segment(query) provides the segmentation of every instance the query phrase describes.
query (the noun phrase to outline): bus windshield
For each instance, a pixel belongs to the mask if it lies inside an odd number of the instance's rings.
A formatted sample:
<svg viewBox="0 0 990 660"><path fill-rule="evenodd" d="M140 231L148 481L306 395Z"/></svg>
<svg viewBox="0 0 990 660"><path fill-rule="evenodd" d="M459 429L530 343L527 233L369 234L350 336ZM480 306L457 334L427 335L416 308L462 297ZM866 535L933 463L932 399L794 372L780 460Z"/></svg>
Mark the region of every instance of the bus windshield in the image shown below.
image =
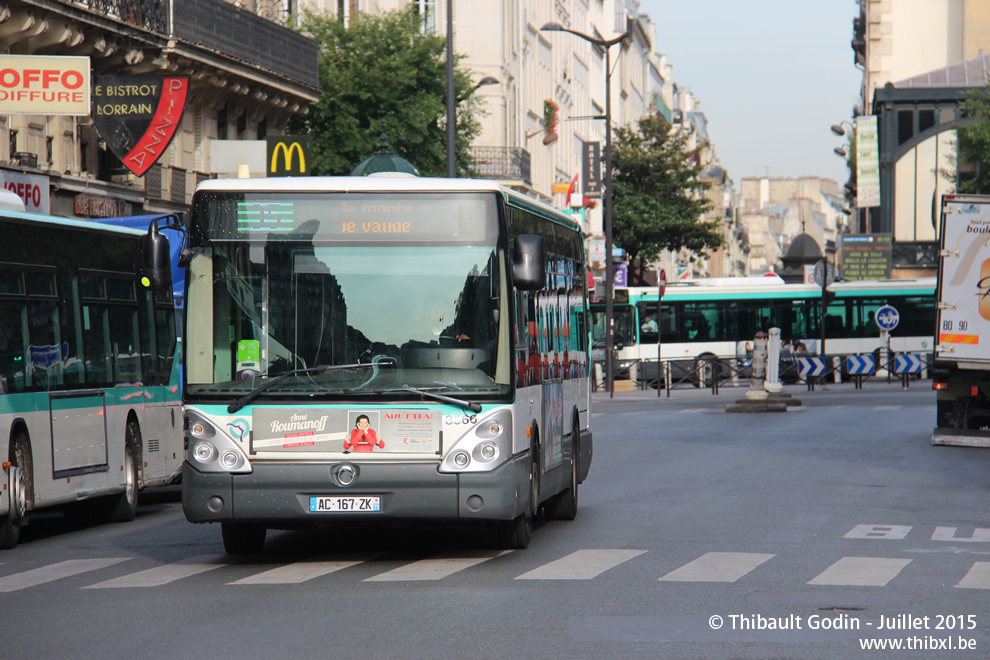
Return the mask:
<svg viewBox="0 0 990 660"><path fill-rule="evenodd" d="M510 389L509 333L507 304L504 253L495 244L494 224L474 233L475 244L465 244L461 234L441 243L436 239L445 231L441 213L427 220L432 245L408 245L407 236L369 235L341 242L339 235L321 241L319 233L264 234L240 231L236 237L222 231L223 240L204 239L205 246L190 264L191 281L188 297L188 397L239 396L265 383L264 379L292 370L317 366L368 365L372 368L330 369L295 375L264 391L259 398L370 395L405 387L456 395L460 398L506 396ZM321 224L335 226L343 222L324 211ZM213 232L224 225L212 216Z"/></svg>

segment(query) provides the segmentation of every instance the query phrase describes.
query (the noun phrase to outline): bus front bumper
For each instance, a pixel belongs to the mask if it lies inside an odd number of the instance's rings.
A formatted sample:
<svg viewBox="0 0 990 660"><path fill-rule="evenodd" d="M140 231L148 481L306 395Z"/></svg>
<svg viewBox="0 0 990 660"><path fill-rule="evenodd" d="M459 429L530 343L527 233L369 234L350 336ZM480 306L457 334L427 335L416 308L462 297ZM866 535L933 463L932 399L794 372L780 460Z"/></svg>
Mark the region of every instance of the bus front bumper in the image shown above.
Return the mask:
<svg viewBox="0 0 990 660"><path fill-rule="evenodd" d="M347 464L357 468L357 478L347 487L337 485L331 475L339 463L304 464L254 464L252 474L201 473L188 462L183 463L182 486L183 511L190 522L244 522L275 528L288 528L328 526L351 521L371 522L386 519L449 521L477 521L511 520L528 510L530 456L527 452L515 457L492 472L453 474L439 473L436 464L399 463ZM380 497L381 512L310 512L310 497Z"/></svg>

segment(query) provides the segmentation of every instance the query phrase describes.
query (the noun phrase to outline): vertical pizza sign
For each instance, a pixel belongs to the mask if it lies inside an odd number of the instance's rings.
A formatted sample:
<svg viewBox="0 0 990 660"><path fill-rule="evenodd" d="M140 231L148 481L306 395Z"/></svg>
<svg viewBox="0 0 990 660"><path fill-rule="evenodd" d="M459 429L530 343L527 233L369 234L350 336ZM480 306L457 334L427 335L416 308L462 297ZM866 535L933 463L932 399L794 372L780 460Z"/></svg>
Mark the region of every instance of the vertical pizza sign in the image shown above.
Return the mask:
<svg viewBox="0 0 990 660"><path fill-rule="evenodd" d="M162 156L178 129L188 99L189 79L185 76L99 76L94 79L92 98L92 119L110 149L132 173L141 176Z"/></svg>

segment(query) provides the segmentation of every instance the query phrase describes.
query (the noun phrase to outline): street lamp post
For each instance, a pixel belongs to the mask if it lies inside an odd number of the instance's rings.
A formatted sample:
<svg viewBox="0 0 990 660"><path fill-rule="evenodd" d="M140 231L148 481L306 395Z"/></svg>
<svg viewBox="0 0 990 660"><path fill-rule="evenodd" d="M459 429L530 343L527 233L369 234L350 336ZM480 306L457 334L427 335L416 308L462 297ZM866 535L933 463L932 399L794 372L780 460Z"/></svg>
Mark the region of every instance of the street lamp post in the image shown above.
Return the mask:
<svg viewBox="0 0 990 660"><path fill-rule="evenodd" d="M559 31L569 33L605 50L605 121L606 125L605 166L604 230L605 236L606 282L605 290L606 304L606 390L614 397L614 332L613 299L614 274L612 266L612 160L610 108L611 104L610 83L611 72L610 59L610 48L626 39L629 33L625 32L610 40L598 39L586 34L567 28L554 21L541 26L541 31Z"/></svg>
<svg viewBox="0 0 990 660"><path fill-rule="evenodd" d="M446 71L447 93L446 103L447 107L446 130L447 169L446 173L448 178L456 178L455 147L456 128L455 109L453 33L452 9L454 0L447 0L446 53Z"/></svg>

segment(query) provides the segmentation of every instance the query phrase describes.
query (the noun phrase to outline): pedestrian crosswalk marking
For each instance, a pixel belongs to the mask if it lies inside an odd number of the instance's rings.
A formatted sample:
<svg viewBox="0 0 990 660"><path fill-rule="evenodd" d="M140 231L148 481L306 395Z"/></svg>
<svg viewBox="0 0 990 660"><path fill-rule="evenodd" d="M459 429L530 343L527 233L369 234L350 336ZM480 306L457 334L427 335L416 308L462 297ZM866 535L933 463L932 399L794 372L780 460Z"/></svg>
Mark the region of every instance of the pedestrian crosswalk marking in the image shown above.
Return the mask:
<svg viewBox="0 0 990 660"><path fill-rule="evenodd" d="M866 557L843 557L807 583L814 585L869 586L886 586L889 581L898 575L905 566L913 560L909 559Z"/></svg>
<svg viewBox="0 0 990 660"><path fill-rule="evenodd" d="M646 552L645 550L625 549L586 549L579 550L564 557L541 566L516 577L517 580L587 580L596 577L602 573Z"/></svg>
<svg viewBox="0 0 990 660"><path fill-rule="evenodd" d="M150 587L161 586L183 578L219 568L229 563L229 557L225 555L218 556L196 556L177 562L156 567L84 587L88 589L135 587Z"/></svg>
<svg viewBox="0 0 990 660"><path fill-rule="evenodd" d="M590 580L617 566L649 551L632 549L582 549L544 564L517 576L515 580ZM474 551L453 551L410 562L366 578L362 582L439 581L513 551L478 550ZM709 552L659 578L666 582L735 582L778 555L766 553ZM182 561L158 566L82 587L88 589L155 587L237 563L241 574L252 568L264 568L241 563L227 555L192 557ZM321 556L275 567L226 584L233 585L299 584L377 559L382 553L354 554L341 553ZM812 585L855 586L887 586L913 559L845 556L841 558L805 584ZM105 558L68 560L0 577L0 593L22 590L123 563L134 557ZM974 563L954 588L990 590L990 561Z"/></svg>
<svg viewBox="0 0 990 660"><path fill-rule="evenodd" d="M355 559L351 560L339 559L314 559L281 566L238 580L227 583L233 585L283 584L298 584L319 577L362 563L367 559Z"/></svg>
<svg viewBox="0 0 990 660"><path fill-rule="evenodd" d="M774 554L758 553L726 552L708 552L697 559L659 578L660 581L695 582L734 582L775 556Z"/></svg>
<svg viewBox="0 0 990 660"><path fill-rule="evenodd" d="M6 593L38 585L106 567L129 560L131 557L115 558L79 559L64 561L0 578L0 592Z"/></svg>
<svg viewBox="0 0 990 660"><path fill-rule="evenodd" d="M960 582L955 585L955 588L982 589L990 589L990 562L975 562L966 575Z"/></svg>
<svg viewBox="0 0 990 660"><path fill-rule="evenodd" d="M512 551L483 551L475 553L455 552L445 553L429 558L413 562L365 579L364 582L423 581L438 580Z"/></svg>

